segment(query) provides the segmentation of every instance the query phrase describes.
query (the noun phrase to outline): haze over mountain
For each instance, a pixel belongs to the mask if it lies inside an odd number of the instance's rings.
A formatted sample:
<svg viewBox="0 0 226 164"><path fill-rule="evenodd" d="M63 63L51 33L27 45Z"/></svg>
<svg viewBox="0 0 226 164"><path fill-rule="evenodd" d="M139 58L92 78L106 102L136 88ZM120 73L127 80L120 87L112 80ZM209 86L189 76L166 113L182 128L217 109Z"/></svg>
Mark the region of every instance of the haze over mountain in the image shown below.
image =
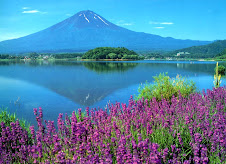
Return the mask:
<svg viewBox="0 0 226 164"><path fill-rule="evenodd" d="M86 51L93 48L100 47L124 47L135 50L173 50L192 46L205 45L211 42L205 41L183 40L167 37L162 37L157 35L149 34L141 32L135 32L118 26L108 21L101 16L97 14L92 11L86 10L87 11L82 11L67 19L48 28L33 34L23 37L16 39L8 40L0 42L0 53L13 53L36 52L47 52Z"/></svg>

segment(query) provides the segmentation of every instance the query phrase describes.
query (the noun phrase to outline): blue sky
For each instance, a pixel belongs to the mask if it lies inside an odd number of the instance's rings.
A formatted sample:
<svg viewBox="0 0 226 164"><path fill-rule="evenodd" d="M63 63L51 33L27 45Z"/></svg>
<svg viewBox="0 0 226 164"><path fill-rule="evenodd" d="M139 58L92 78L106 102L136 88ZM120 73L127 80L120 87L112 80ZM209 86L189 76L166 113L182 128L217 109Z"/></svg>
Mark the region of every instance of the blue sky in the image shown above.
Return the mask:
<svg viewBox="0 0 226 164"><path fill-rule="evenodd" d="M166 37L172 37L180 39L207 40L213 40L226 39L226 0L0 0L0 41L24 36L42 30L59 22L83 10L91 10L95 12L111 22L134 31L154 34Z"/></svg>

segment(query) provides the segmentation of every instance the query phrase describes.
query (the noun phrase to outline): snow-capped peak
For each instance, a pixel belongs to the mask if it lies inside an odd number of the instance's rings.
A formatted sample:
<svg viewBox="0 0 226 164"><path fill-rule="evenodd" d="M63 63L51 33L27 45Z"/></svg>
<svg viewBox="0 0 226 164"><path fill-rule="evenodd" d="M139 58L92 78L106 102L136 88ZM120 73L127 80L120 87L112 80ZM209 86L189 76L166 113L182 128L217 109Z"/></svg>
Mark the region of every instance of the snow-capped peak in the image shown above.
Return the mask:
<svg viewBox="0 0 226 164"><path fill-rule="evenodd" d="M73 23L78 23L78 26L84 27L88 27L86 28L93 26L91 27L101 28L110 26L112 27L116 25L114 25L99 15L92 11L88 10L83 10L85 11L81 11L70 18L74 20Z"/></svg>
<svg viewBox="0 0 226 164"><path fill-rule="evenodd" d="M121 27L115 25L107 20L101 16L92 11L88 10L83 10L85 11L81 11L65 20L53 26L52 29L57 30L64 28L71 29L91 29L89 28L98 29L104 29L102 28L108 29L121 30Z"/></svg>

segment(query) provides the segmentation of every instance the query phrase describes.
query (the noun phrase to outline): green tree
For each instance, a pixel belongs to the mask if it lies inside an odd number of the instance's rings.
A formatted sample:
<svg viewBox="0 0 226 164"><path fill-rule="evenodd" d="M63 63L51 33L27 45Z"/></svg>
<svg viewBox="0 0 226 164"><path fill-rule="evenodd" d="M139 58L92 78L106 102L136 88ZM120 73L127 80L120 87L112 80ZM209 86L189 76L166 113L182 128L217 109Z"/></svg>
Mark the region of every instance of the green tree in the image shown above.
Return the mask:
<svg viewBox="0 0 226 164"><path fill-rule="evenodd" d="M115 59L119 56L117 54L113 53L109 53L108 55L111 59Z"/></svg>
<svg viewBox="0 0 226 164"><path fill-rule="evenodd" d="M110 47L100 47L90 50L83 55L82 58L85 59L109 59L107 58L114 59L132 59L136 60L139 59L139 55L135 52L127 49L128 48L120 47L116 48Z"/></svg>
<svg viewBox="0 0 226 164"><path fill-rule="evenodd" d="M29 54L29 58L35 59L36 58L40 55L35 52L33 52Z"/></svg>
<svg viewBox="0 0 226 164"><path fill-rule="evenodd" d="M128 59L128 55L127 54L123 54L122 60L123 59Z"/></svg>

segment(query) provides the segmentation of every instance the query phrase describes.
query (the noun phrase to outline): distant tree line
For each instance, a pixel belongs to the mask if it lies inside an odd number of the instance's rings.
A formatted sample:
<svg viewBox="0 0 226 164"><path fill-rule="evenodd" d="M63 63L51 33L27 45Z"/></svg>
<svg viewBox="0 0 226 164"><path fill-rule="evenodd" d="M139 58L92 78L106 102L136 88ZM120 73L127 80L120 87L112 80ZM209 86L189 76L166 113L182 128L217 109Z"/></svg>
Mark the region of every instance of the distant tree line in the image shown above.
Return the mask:
<svg viewBox="0 0 226 164"><path fill-rule="evenodd" d="M45 57L59 59L66 59L73 58L82 57L83 53L63 53L53 54L47 53L43 53L29 52L31 53L26 53L17 55L1 54L0 55L0 59L23 59L27 58L32 59L41 59Z"/></svg>
<svg viewBox="0 0 226 164"><path fill-rule="evenodd" d="M165 55L159 52L148 52L142 55L145 57L143 58L148 59L154 58L157 59L155 58L159 59L163 59L167 56L163 56Z"/></svg>
<svg viewBox="0 0 226 164"><path fill-rule="evenodd" d="M10 59L12 57L10 55L4 54L0 54L0 59Z"/></svg>
<svg viewBox="0 0 226 164"><path fill-rule="evenodd" d="M59 53L55 54L49 53L37 53L33 52L35 53L30 53L25 56L29 56L28 57L33 59L38 58L42 58L46 56L57 59L62 59L75 58L80 57L84 54L82 53Z"/></svg>
<svg viewBox="0 0 226 164"><path fill-rule="evenodd" d="M83 55L82 58L83 59L129 59L136 60L140 59L139 55L135 52L132 50L128 50L127 48L123 47L114 48L112 47L100 47L90 50Z"/></svg>
<svg viewBox="0 0 226 164"><path fill-rule="evenodd" d="M20 56L14 56L7 54L0 54L0 59L22 59L24 57Z"/></svg>
<svg viewBox="0 0 226 164"><path fill-rule="evenodd" d="M73 58L82 57L83 53L59 53L61 54L56 54L52 55L54 58L59 59L69 58Z"/></svg>

